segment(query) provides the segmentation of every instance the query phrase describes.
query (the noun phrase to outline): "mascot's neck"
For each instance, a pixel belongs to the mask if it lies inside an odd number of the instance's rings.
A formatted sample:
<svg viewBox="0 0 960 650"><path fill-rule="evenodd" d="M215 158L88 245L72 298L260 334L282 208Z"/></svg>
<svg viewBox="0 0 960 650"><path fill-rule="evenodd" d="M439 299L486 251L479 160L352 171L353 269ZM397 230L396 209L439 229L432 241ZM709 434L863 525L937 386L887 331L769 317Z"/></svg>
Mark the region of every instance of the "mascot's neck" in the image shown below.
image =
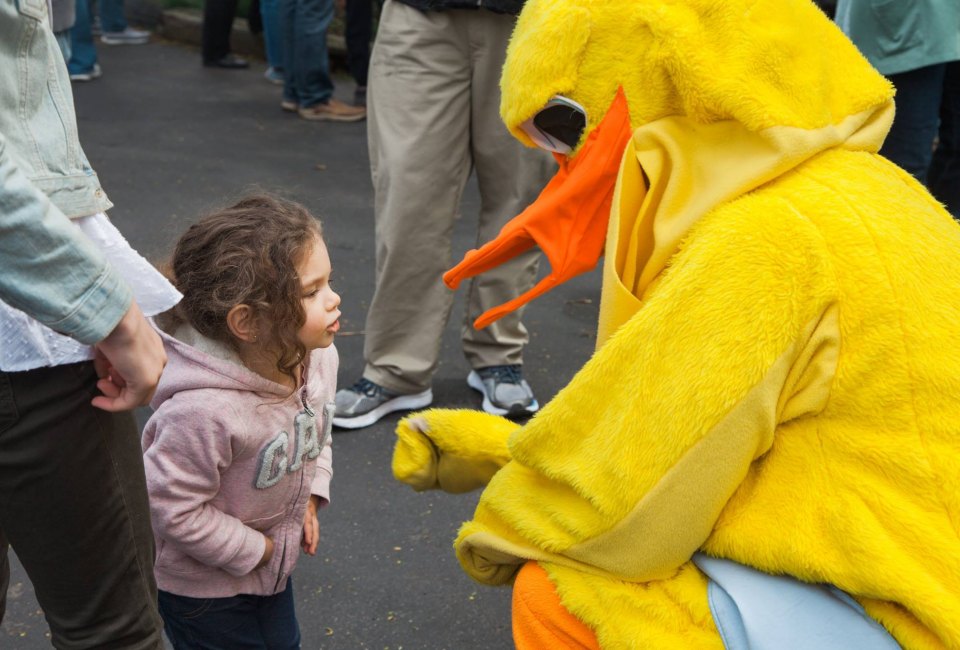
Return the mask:
<svg viewBox="0 0 960 650"><path fill-rule="evenodd" d="M876 151L888 131L893 114L892 101L850 117L837 124L813 130L779 126L751 133L743 124L727 120L703 125L683 116L667 117L637 128L624 154L613 199L605 249L604 274L597 342L597 348L639 309L643 297L695 224L718 205L735 199L779 177L822 152L834 148Z"/></svg>

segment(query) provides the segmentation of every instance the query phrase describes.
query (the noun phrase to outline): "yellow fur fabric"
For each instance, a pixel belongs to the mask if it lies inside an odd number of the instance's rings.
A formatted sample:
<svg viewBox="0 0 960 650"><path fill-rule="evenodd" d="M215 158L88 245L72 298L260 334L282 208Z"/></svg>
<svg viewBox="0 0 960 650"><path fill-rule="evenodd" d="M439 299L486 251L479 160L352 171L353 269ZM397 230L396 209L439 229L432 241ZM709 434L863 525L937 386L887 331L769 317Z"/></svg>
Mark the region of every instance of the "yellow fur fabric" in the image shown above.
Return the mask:
<svg viewBox="0 0 960 650"><path fill-rule="evenodd" d="M501 114L506 125L522 141L533 144L518 126L539 111L555 93L571 97L587 109L587 133L599 123L620 85L624 88L634 128L670 115L685 115L704 123L731 119L754 131L781 125L815 130L877 105L891 94L891 87L867 62L843 34L808 0L527 0L510 44L502 80Z"/></svg>
<svg viewBox="0 0 960 650"><path fill-rule="evenodd" d="M960 309L953 298L960 290L960 229L910 177L870 153L831 152L703 218L637 312L537 417L511 438L512 461L496 474L482 496L475 517L461 528L456 550L466 570L480 581L503 584L526 557L565 568L552 574L564 604L592 627L608 647L632 647L621 621L629 618L663 640L646 647L674 648L665 627L638 616L630 599L614 599L603 608L590 607L590 592L616 579L624 590L635 589L649 605L649 580L667 580L698 542L689 531L706 531L698 545L707 552L768 571L835 585L857 597L905 648L960 648L960 498L960 354L952 343L960 334ZM735 420L743 437L727 438L723 447L698 458L697 453L745 403L751 407ZM670 510L638 527L637 512L656 511L666 485L677 495ZM741 474L727 492L701 489L733 464ZM786 359L791 368L770 385L771 370ZM839 356L832 365L818 351L838 345ZM696 610L700 597L692 593L687 608ZM753 402L758 391L771 399Z"/></svg>
<svg viewBox="0 0 960 650"><path fill-rule="evenodd" d="M510 459L506 438L518 429L518 425L505 418L475 411L439 409L430 409L407 417L399 422L396 431L397 436L392 463L394 477L417 490L440 489L452 493L463 493L485 486L493 475Z"/></svg>
<svg viewBox="0 0 960 650"><path fill-rule="evenodd" d="M721 647L707 610L703 578L687 561L697 549L772 573L833 584L856 597L907 649L960 648L960 274L960 229L911 177L876 155L892 89L808 0L529 0L519 21L504 70L502 115L513 132L554 94L565 94L587 107L588 131L599 122L619 85L626 90L635 135L625 157L611 224L612 277L635 301L591 360L538 416L508 439L511 461L495 473L455 544L465 571L488 584L509 584L518 565L531 558L544 563L565 606L595 630L604 648ZM447 444L457 437L457 417L445 422ZM628 192L627 183L649 183L647 191Z"/></svg>
<svg viewBox="0 0 960 650"><path fill-rule="evenodd" d="M553 583L565 585L562 603L575 615L586 622L602 620L607 623L595 629L599 645L603 648L620 648L626 650L647 650L653 648L669 648L675 650L722 650L724 646L715 626L707 601L707 578L692 564L686 564L667 580L653 581L641 585L610 579L595 577L585 581L572 569L545 563L543 565Z"/></svg>

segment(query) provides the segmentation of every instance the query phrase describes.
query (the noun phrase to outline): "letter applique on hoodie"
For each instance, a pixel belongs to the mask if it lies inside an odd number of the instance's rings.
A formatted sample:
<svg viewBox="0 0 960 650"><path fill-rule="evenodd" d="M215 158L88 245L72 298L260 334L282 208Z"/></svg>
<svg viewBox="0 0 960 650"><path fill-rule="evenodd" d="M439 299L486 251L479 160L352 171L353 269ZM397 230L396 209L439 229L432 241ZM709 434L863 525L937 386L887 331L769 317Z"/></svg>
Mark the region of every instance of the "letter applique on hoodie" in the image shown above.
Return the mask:
<svg viewBox="0 0 960 650"><path fill-rule="evenodd" d="M324 434L322 440L319 438L315 412L308 406L298 413L294 420L293 454L290 454L290 434L285 430L281 430L273 440L264 448L259 461L255 486L259 489L267 489L278 483L285 474L299 471L303 467L304 457L308 460L316 459L319 455L323 444L331 434L332 424L332 404L326 404L324 408Z"/></svg>

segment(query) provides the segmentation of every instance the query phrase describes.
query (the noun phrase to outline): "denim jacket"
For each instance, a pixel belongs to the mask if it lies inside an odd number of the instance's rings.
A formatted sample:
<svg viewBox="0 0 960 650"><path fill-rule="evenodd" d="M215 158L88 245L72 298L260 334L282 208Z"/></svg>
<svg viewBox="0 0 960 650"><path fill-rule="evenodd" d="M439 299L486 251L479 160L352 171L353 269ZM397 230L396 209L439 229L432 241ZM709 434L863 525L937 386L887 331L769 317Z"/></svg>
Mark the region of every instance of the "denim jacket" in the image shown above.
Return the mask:
<svg viewBox="0 0 960 650"><path fill-rule="evenodd" d="M49 12L46 0L0 0L0 300L25 312L51 328L86 344L102 340L115 326L132 302L130 290L118 275L113 272L100 252L64 217L75 218L103 212L112 206L104 193L79 144L68 71L49 25Z"/></svg>

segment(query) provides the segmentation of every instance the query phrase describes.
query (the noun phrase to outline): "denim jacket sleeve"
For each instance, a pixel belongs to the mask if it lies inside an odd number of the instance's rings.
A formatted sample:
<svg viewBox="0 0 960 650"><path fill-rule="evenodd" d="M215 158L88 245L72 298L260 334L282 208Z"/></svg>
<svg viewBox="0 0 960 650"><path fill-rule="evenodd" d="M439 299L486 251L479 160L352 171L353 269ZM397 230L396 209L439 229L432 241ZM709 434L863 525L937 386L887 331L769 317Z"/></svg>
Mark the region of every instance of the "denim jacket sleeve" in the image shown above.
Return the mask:
<svg viewBox="0 0 960 650"><path fill-rule="evenodd" d="M23 311L50 328L83 343L92 344L101 340L112 331L132 302L131 290L112 269L103 256L50 200L32 184L19 168L11 155L4 136L0 132L0 299L12 306Z"/></svg>

